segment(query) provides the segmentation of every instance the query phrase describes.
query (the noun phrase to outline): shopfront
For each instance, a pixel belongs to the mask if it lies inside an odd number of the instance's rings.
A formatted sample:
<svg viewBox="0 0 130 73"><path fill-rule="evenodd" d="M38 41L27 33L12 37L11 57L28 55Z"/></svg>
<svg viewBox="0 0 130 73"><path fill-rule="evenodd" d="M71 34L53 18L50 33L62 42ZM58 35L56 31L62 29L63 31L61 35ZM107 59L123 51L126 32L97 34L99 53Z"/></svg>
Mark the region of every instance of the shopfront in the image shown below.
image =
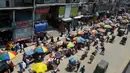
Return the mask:
<svg viewBox="0 0 130 73"><path fill-rule="evenodd" d="M26 21L17 21L16 24L16 29L14 29L13 35L13 39L16 41L20 41L29 39L33 36L31 35L34 35L32 25L32 20L28 20Z"/></svg>
<svg viewBox="0 0 130 73"><path fill-rule="evenodd" d="M49 11L50 7L45 7L41 8L37 8L35 14L36 15L35 17L36 23L38 21L42 21L46 20L46 17Z"/></svg>

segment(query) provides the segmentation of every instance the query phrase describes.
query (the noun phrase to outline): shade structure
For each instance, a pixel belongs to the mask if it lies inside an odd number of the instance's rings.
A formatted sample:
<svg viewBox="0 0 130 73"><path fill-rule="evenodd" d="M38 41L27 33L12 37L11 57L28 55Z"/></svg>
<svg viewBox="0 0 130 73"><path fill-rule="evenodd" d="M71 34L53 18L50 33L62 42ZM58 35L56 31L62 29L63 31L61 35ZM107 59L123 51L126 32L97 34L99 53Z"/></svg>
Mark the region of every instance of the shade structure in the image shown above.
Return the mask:
<svg viewBox="0 0 130 73"><path fill-rule="evenodd" d="M78 34L80 35L85 34L81 31L79 31Z"/></svg>
<svg viewBox="0 0 130 73"><path fill-rule="evenodd" d="M111 28L111 26L109 25L104 25L104 28Z"/></svg>
<svg viewBox="0 0 130 73"><path fill-rule="evenodd" d="M104 22L100 22L100 23L97 24L101 26L105 25L105 23Z"/></svg>
<svg viewBox="0 0 130 73"><path fill-rule="evenodd" d="M102 27L98 24L93 25L95 26L98 27Z"/></svg>
<svg viewBox="0 0 130 73"><path fill-rule="evenodd" d="M112 27L116 25L112 23L113 24L110 24Z"/></svg>
<svg viewBox="0 0 130 73"><path fill-rule="evenodd" d="M67 46L67 48L73 48L75 45L71 42L69 42Z"/></svg>
<svg viewBox="0 0 130 73"><path fill-rule="evenodd" d="M73 31L72 30L71 35L76 36L77 35L77 31Z"/></svg>
<svg viewBox="0 0 130 73"><path fill-rule="evenodd" d="M77 62L77 58L73 57L69 59L69 62L72 63L76 63Z"/></svg>
<svg viewBox="0 0 130 73"><path fill-rule="evenodd" d="M16 52L12 51L8 51L6 52L1 52L0 55L0 60L3 60L8 61L16 57Z"/></svg>
<svg viewBox="0 0 130 73"><path fill-rule="evenodd" d="M92 34L96 34L98 32L96 30L92 30Z"/></svg>
<svg viewBox="0 0 130 73"><path fill-rule="evenodd" d="M96 29L100 32L104 32L103 33L107 30L100 28Z"/></svg>
<svg viewBox="0 0 130 73"><path fill-rule="evenodd" d="M32 70L37 73L45 73L46 70L47 72L47 65L45 63L41 62L40 63L36 63L32 66Z"/></svg>
<svg viewBox="0 0 130 73"><path fill-rule="evenodd" d="M78 43L84 43L85 41L85 39L81 37L76 37L72 39Z"/></svg>
<svg viewBox="0 0 130 73"><path fill-rule="evenodd" d="M48 52L48 51L47 47L43 46L38 46L40 47L37 47L34 51L38 53L44 53Z"/></svg>
<svg viewBox="0 0 130 73"><path fill-rule="evenodd" d="M24 53L27 55L33 55L34 54L34 50L32 49L29 50Z"/></svg>
<svg viewBox="0 0 130 73"><path fill-rule="evenodd" d="M63 46L63 41L59 41L58 43L57 41L57 45L61 46L62 44Z"/></svg>

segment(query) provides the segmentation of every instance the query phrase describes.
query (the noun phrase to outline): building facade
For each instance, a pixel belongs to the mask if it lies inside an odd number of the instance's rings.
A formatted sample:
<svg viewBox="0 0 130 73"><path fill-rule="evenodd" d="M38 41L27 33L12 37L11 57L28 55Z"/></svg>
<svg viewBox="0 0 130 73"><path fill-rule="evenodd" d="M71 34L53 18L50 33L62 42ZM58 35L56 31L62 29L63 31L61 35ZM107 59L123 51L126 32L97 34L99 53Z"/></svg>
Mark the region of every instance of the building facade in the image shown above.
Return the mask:
<svg viewBox="0 0 130 73"><path fill-rule="evenodd" d="M0 18L1 16L0 23L1 30L0 31L3 34L5 31L11 30L13 32L9 32L7 33L11 33L11 35L8 35L13 37L11 39L15 40L15 41L27 39L31 37L35 34L35 25L39 23L48 23L55 26L57 25L58 26L63 23L61 23L60 24L59 19L65 19L69 18L70 19L81 14L83 14L95 12L104 11L102 10L109 11L107 10L111 11L113 7L112 7L115 2L114 0L79 0L0 0ZM53 23L50 22L55 22L55 24ZM6 36L7 32L5 33L5 34ZM4 19L5 21L2 20ZM72 24L71 27L73 26ZM27 33L30 32L29 34Z"/></svg>

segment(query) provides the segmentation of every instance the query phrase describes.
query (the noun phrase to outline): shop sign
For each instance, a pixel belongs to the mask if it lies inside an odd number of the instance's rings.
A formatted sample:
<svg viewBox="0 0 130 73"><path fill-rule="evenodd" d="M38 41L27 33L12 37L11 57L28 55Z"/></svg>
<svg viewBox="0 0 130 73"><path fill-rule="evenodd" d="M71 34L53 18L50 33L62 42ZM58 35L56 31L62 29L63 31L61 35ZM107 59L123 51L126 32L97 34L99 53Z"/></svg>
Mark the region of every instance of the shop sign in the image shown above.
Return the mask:
<svg viewBox="0 0 130 73"><path fill-rule="evenodd" d="M35 13L37 14L48 13L49 9L50 8L44 8L42 9L37 9Z"/></svg>
<svg viewBox="0 0 130 73"><path fill-rule="evenodd" d="M16 22L16 27L18 28L23 27L27 27L31 24L32 20L27 20L29 21L20 21Z"/></svg>

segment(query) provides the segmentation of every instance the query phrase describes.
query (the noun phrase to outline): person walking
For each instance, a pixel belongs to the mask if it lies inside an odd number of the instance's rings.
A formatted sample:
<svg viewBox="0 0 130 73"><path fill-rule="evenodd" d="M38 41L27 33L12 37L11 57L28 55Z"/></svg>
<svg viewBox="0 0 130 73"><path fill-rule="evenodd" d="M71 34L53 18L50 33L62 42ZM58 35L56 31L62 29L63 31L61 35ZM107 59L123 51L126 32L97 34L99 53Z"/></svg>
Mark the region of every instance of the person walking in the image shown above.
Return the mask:
<svg viewBox="0 0 130 73"><path fill-rule="evenodd" d="M99 54L104 55L104 54L105 49L103 45L101 48L101 53Z"/></svg>
<svg viewBox="0 0 130 73"><path fill-rule="evenodd" d="M25 52L24 48L24 44L22 43L21 42L20 51L20 52L24 51Z"/></svg>
<svg viewBox="0 0 130 73"><path fill-rule="evenodd" d="M108 36L110 35L107 35L106 40L106 42L108 42L110 37Z"/></svg>
<svg viewBox="0 0 130 73"><path fill-rule="evenodd" d="M26 63L23 61L20 63L19 64L20 69L19 73L23 73L24 72L26 67Z"/></svg>
<svg viewBox="0 0 130 73"><path fill-rule="evenodd" d="M85 73L85 65L82 66L84 67L81 67L80 71L81 73Z"/></svg>
<svg viewBox="0 0 130 73"><path fill-rule="evenodd" d="M95 57L92 53L89 60L91 61L87 62L91 64Z"/></svg>
<svg viewBox="0 0 130 73"><path fill-rule="evenodd" d="M19 47L19 43L16 43L14 47L16 53L18 53Z"/></svg>
<svg viewBox="0 0 130 73"><path fill-rule="evenodd" d="M77 67L76 71L75 71L76 73L79 69L80 65L81 64L79 60L78 60L76 65Z"/></svg>
<svg viewBox="0 0 130 73"><path fill-rule="evenodd" d="M54 43L54 39L52 35L51 39L51 43Z"/></svg>

